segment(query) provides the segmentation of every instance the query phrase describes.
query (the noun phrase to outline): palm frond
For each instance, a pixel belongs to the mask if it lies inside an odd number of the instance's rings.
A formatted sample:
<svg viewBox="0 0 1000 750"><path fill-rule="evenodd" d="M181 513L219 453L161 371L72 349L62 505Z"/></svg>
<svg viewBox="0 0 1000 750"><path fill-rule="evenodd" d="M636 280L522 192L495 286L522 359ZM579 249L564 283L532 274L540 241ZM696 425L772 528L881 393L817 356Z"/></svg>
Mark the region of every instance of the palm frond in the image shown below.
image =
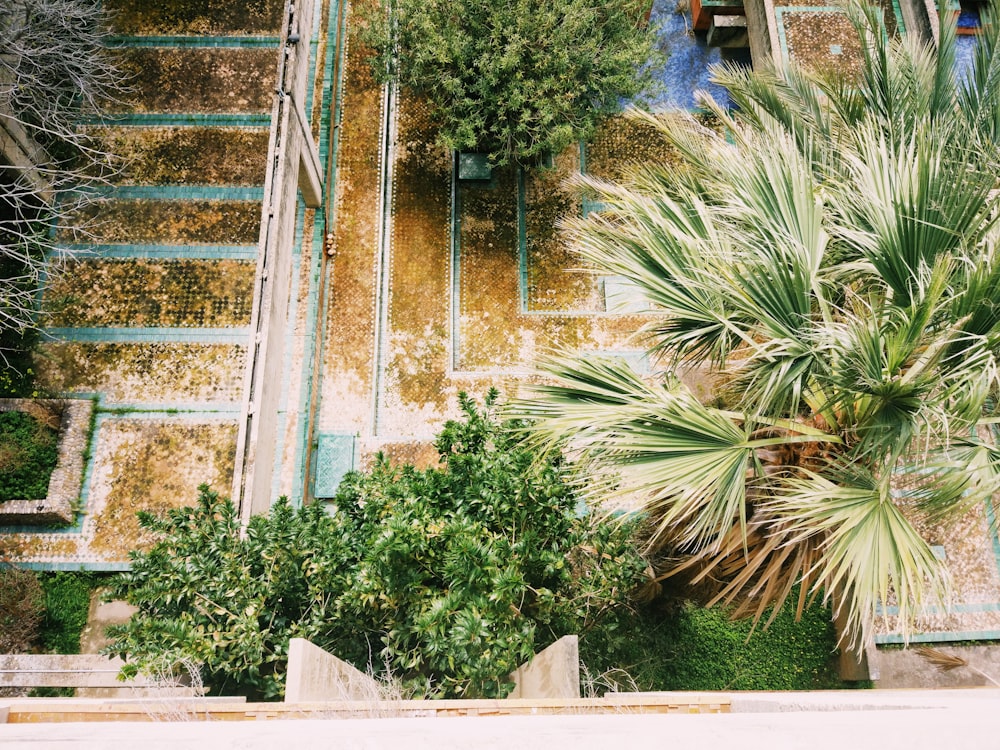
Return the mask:
<svg viewBox="0 0 1000 750"><path fill-rule="evenodd" d="M787 544L793 545L811 539L821 539L819 556L809 573L829 596L839 593L834 607L843 610L851 632L857 635L869 633L880 610L894 602L898 608L898 625L905 636L923 607L931 603L945 605L950 594L950 583L946 570L925 541L890 498L888 484L854 468L851 484L842 476L838 482L817 474L788 480L769 504L769 511L786 520L789 531Z"/></svg>
<svg viewBox="0 0 1000 750"><path fill-rule="evenodd" d="M914 650L919 656L927 661L940 671L947 672L968 666L968 662L964 659L956 655L946 653L938 649L926 646L920 646Z"/></svg>
<svg viewBox="0 0 1000 750"><path fill-rule="evenodd" d="M543 367L555 384L533 386L515 407L518 414L533 421L535 438L550 444L571 435L571 449L622 473L622 492L643 497L643 506L656 523L655 537L670 537L675 543L700 548L716 545L721 533L735 523L745 529L747 514L747 479L759 473L756 452L770 447L799 442L828 442L837 438L811 428L788 430L788 422L778 436L753 437L756 424L738 414L704 406L677 380L665 388L647 386L626 363L607 358L549 360Z"/></svg>

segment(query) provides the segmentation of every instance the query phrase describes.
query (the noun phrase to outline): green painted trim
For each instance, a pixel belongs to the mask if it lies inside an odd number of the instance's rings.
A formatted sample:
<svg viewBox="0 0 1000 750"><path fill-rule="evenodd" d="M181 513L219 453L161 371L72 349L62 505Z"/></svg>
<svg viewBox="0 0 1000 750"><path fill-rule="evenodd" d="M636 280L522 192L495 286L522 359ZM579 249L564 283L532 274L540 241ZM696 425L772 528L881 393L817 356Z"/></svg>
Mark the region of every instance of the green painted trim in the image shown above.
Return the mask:
<svg viewBox="0 0 1000 750"><path fill-rule="evenodd" d="M529 311L529 298L527 248L526 205L526 181L524 168L519 166L517 184L517 221L518 243L518 263L520 310L523 314Z"/></svg>
<svg viewBox="0 0 1000 750"><path fill-rule="evenodd" d="M459 370L461 346L460 336L461 316L461 278L460 274L461 262L460 236L461 226L461 191L458 181L458 151L452 151L450 224L451 238L451 320L452 370Z"/></svg>
<svg viewBox="0 0 1000 750"><path fill-rule="evenodd" d="M100 190L103 194L112 199L127 200L219 200L260 202L264 199L263 187L180 185L144 186L116 186Z"/></svg>
<svg viewBox="0 0 1000 750"><path fill-rule="evenodd" d="M964 603L956 604L946 608L935 606L928 606L920 609L920 614L926 614L931 615L938 614L961 613L977 613L1000 612L1000 603L992 602L985 602L981 603ZM899 614L899 607L895 605L887 607L880 607L876 610L878 615L884 615L895 616Z"/></svg>
<svg viewBox="0 0 1000 750"><path fill-rule="evenodd" d="M908 643L938 643L962 641L975 641L1000 640L1000 630L987 630L981 631L933 632L915 634L906 639L898 634L879 634L874 637L875 645L901 644Z"/></svg>
<svg viewBox="0 0 1000 750"><path fill-rule="evenodd" d="M77 245L67 244L57 250L57 256L63 259L87 260L148 258L155 259L256 260L257 255L257 245L175 245L131 244Z"/></svg>
<svg viewBox="0 0 1000 750"><path fill-rule="evenodd" d="M197 48L201 47L218 48L244 48L265 47L278 48L281 37L265 35L231 36L164 35L115 35L108 38L109 46L121 48L174 47L185 48Z"/></svg>
<svg viewBox="0 0 1000 750"><path fill-rule="evenodd" d="M131 126L154 127L193 126L202 127L229 127L268 128L270 124L270 113L123 113L121 114L110 114L97 118L81 118L81 126Z"/></svg>
<svg viewBox="0 0 1000 750"><path fill-rule="evenodd" d="M249 327L214 328L139 327L129 328L101 327L82 327L78 328L61 327L43 329L43 335L55 340L83 342L144 343L162 342L177 343L248 344Z"/></svg>
<svg viewBox="0 0 1000 750"><path fill-rule="evenodd" d="M126 572L131 570L131 562L32 562L10 564L14 567L46 572L63 571L115 572Z"/></svg>

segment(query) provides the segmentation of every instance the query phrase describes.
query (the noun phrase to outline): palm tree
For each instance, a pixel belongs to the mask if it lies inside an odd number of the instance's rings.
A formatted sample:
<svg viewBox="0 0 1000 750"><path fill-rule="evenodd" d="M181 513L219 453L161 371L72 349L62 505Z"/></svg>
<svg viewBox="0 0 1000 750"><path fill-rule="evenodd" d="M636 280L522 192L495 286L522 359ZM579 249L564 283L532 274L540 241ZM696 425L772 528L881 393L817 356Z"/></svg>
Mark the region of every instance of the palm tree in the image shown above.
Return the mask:
<svg viewBox="0 0 1000 750"><path fill-rule="evenodd" d="M658 379L644 378L615 358L561 356L543 363L550 384L533 387L517 408L535 421L534 436L541 444L565 441L598 477L614 471L619 491L641 499L650 520L652 546L662 554L661 577L684 573L691 582L712 586L713 598L759 618L798 587L797 607L820 594L845 618L855 646L869 640L880 605L897 604L904 629L923 604L948 601L948 575L918 530L920 521L966 512L1000 487L1000 454L988 434L998 388L997 358L1000 353L1000 259L996 182L1000 137L1000 26L987 23L970 77L958 81L953 73L954 29L943 26L938 49L913 39L887 40L874 11L854 5L850 11L863 52L862 72L849 86L791 66L783 75L727 69L715 73L739 107L731 113L709 104L723 128L707 129L691 118L646 118L683 157L682 168L646 165L622 185L584 179L607 209L566 223L584 258L601 272L624 276L639 287L658 312L643 330L651 356L665 368ZM672 373L679 364L699 366L718 384L713 403L701 403ZM603 498L610 484L594 482L593 493Z"/></svg>

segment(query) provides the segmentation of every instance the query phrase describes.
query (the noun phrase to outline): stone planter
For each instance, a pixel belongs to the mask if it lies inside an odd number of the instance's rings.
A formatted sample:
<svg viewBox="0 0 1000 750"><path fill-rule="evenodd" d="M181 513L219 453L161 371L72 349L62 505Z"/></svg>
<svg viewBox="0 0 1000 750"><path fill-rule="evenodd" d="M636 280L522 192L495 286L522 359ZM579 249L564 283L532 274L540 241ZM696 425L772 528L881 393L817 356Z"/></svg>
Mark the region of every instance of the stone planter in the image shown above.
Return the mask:
<svg viewBox="0 0 1000 750"><path fill-rule="evenodd" d="M91 400L66 400L41 401L40 403L54 403L62 409L58 440L58 455L57 462L49 481L46 498L0 501L0 525L40 525L72 523L75 515L74 506L80 495L84 469L83 457L86 450L91 416L94 406ZM0 399L0 411L20 411L31 401L22 399Z"/></svg>

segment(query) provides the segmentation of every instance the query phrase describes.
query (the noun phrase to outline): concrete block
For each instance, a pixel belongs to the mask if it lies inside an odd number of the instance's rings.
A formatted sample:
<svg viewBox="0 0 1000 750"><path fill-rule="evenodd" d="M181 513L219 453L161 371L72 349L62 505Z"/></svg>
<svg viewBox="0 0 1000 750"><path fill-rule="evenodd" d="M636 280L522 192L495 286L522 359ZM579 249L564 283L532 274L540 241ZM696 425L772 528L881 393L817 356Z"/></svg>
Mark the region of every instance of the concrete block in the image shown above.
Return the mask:
<svg viewBox="0 0 1000 750"><path fill-rule="evenodd" d="M604 295L606 311L611 313L626 314L648 312L651 308L650 303L639 286L633 282L621 276L604 276L599 278L599 283Z"/></svg>
<svg viewBox="0 0 1000 750"><path fill-rule="evenodd" d="M289 643L288 670L286 680L285 703L302 702L352 700L369 701L382 697L382 686L374 679L305 639L293 638Z"/></svg>
<svg viewBox="0 0 1000 750"><path fill-rule="evenodd" d="M732 15L715 15L707 35L707 43L710 47L729 48L735 48L740 49L749 47L750 43L748 35L746 16Z"/></svg>
<svg viewBox="0 0 1000 750"><path fill-rule="evenodd" d="M490 180L492 176L492 169L489 163L487 154L463 152L459 154L459 180L486 181Z"/></svg>
<svg viewBox="0 0 1000 750"><path fill-rule="evenodd" d="M510 679L514 681L515 687L507 698L532 698L567 699L580 698L579 649L577 635L566 635L541 652L510 675Z"/></svg>
<svg viewBox="0 0 1000 750"><path fill-rule="evenodd" d="M881 690L890 689L913 689L918 688L945 689L995 687L1000 683L1000 647L992 645L956 645L945 643L929 643L925 644L912 644L907 648L882 648L872 649L877 659L877 668L871 676L875 687ZM940 670L932 663L919 655L916 648L922 645L930 646L943 653L964 660L967 666L961 666L945 671Z"/></svg>

